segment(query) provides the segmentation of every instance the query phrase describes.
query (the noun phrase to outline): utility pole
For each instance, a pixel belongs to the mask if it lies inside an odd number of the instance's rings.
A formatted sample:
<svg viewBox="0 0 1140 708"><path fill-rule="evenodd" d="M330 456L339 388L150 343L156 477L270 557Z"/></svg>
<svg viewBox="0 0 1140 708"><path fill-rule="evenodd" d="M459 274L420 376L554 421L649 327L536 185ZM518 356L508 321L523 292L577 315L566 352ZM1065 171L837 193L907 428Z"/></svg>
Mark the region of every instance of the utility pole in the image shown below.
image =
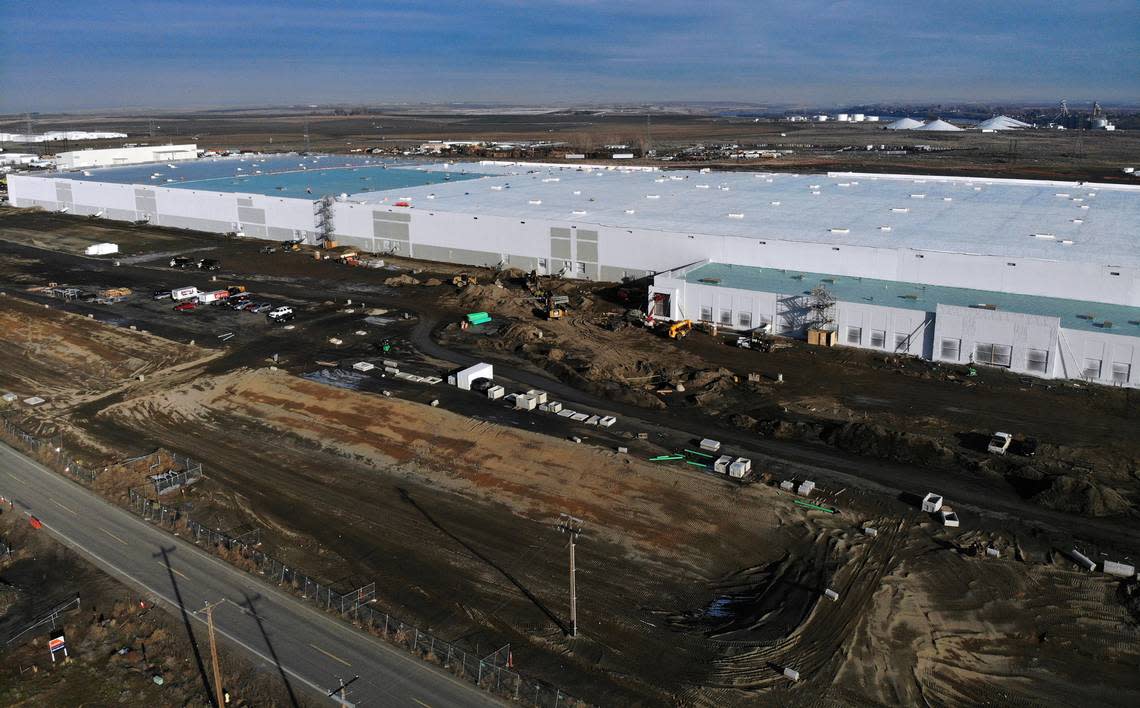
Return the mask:
<svg viewBox="0 0 1140 708"><path fill-rule="evenodd" d="M570 605L570 630L569 635L572 639L577 636L576 588L576 574L575 551L577 537L583 532L584 521L568 514L562 513L557 526L561 532L569 535L569 583Z"/></svg>
<svg viewBox="0 0 1140 708"><path fill-rule="evenodd" d="M336 696L341 704L348 704L347 697L347 687L352 683L359 679L359 675L354 675L347 683L343 678L338 677L339 686L326 694L329 698Z"/></svg>
<svg viewBox="0 0 1140 708"><path fill-rule="evenodd" d="M211 655L212 669L214 678L216 698L218 708L225 708L225 703L218 655L216 645L215 631L213 617L213 608L216 606L225 602L225 599L205 606L207 618L208 632Z"/></svg>

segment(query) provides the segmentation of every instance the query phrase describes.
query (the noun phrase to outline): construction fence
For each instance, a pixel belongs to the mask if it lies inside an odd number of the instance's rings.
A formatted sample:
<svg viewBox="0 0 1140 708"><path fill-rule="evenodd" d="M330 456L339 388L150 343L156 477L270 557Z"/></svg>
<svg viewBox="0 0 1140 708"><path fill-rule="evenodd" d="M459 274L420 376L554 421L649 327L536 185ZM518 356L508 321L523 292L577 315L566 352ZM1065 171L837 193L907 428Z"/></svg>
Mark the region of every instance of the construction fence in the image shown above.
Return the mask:
<svg viewBox="0 0 1140 708"><path fill-rule="evenodd" d="M235 564L289 590L320 608L337 614L361 628L400 646L423 659L440 665L454 674L502 697L543 708L567 708L587 704L542 681L524 676L507 667L508 659L497 654L481 658L454 644L438 638L375 607L375 582L343 594L260 550L257 545L200 524L174 507L164 504L133 488L129 493L130 508L143 519L172 528L184 529L196 544L212 549Z"/></svg>
<svg viewBox="0 0 1140 708"><path fill-rule="evenodd" d="M423 659L441 666L457 676L501 697L541 708L563 708L588 705L545 682L519 674L510 667L509 653L481 658L454 644L438 638L376 607L375 583L343 593L262 552L257 541L238 538L196 522L174 506L164 504L135 487L128 492L128 505L131 511L144 519L171 529L185 530L196 544L210 549L238 567L261 576L307 600L325 611L334 612L362 629L404 648ZM61 436L37 436L26 432L9 419L0 417L0 433L7 440L29 452L42 462L91 485L101 471L80 466L64 447ZM128 463L145 461L149 469L158 470L170 462L182 471L166 475L162 484L151 478L155 496L201 478L203 474L201 463L178 455L156 452L124 461Z"/></svg>

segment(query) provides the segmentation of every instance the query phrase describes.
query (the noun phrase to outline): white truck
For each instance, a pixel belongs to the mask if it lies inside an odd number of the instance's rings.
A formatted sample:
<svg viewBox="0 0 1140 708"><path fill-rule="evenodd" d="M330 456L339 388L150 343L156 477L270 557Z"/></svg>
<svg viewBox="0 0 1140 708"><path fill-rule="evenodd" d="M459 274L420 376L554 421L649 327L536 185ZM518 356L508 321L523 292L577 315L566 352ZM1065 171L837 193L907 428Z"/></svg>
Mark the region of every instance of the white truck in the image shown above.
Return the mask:
<svg viewBox="0 0 1140 708"><path fill-rule="evenodd" d="M1009 449L1012 442L1012 435L1004 432L995 432L988 443L987 450L990 454L1005 455Z"/></svg>
<svg viewBox="0 0 1140 708"><path fill-rule="evenodd" d="M185 287L175 288L171 290L171 296L172 300L177 301L187 300L195 298L199 295L198 289L194 286L187 286Z"/></svg>

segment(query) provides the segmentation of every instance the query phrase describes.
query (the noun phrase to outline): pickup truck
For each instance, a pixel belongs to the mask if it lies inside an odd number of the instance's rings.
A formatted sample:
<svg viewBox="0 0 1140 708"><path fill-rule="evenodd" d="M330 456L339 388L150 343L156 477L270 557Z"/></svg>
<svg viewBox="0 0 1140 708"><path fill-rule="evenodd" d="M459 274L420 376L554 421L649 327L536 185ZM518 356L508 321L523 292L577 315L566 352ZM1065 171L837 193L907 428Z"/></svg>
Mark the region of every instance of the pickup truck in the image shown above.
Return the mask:
<svg viewBox="0 0 1140 708"><path fill-rule="evenodd" d="M194 261L191 258L183 256L177 256L170 259L169 264L170 268L186 269L194 265Z"/></svg>

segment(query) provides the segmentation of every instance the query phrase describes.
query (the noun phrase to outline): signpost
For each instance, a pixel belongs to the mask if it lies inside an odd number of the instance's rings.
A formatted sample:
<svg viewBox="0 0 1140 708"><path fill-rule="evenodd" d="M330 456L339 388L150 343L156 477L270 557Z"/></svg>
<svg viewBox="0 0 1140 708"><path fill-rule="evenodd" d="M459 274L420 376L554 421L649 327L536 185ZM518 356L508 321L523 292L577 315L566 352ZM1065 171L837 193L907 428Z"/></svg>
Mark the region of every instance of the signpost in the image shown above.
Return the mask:
<svg viewBox="0 0 1140 708"><path fill-rule="evenodd" d="M53 663L56 661L56 652L62 652L65 659L69 657L63 633L58 636L50 639L48 643L49 652Z"/></svg>

